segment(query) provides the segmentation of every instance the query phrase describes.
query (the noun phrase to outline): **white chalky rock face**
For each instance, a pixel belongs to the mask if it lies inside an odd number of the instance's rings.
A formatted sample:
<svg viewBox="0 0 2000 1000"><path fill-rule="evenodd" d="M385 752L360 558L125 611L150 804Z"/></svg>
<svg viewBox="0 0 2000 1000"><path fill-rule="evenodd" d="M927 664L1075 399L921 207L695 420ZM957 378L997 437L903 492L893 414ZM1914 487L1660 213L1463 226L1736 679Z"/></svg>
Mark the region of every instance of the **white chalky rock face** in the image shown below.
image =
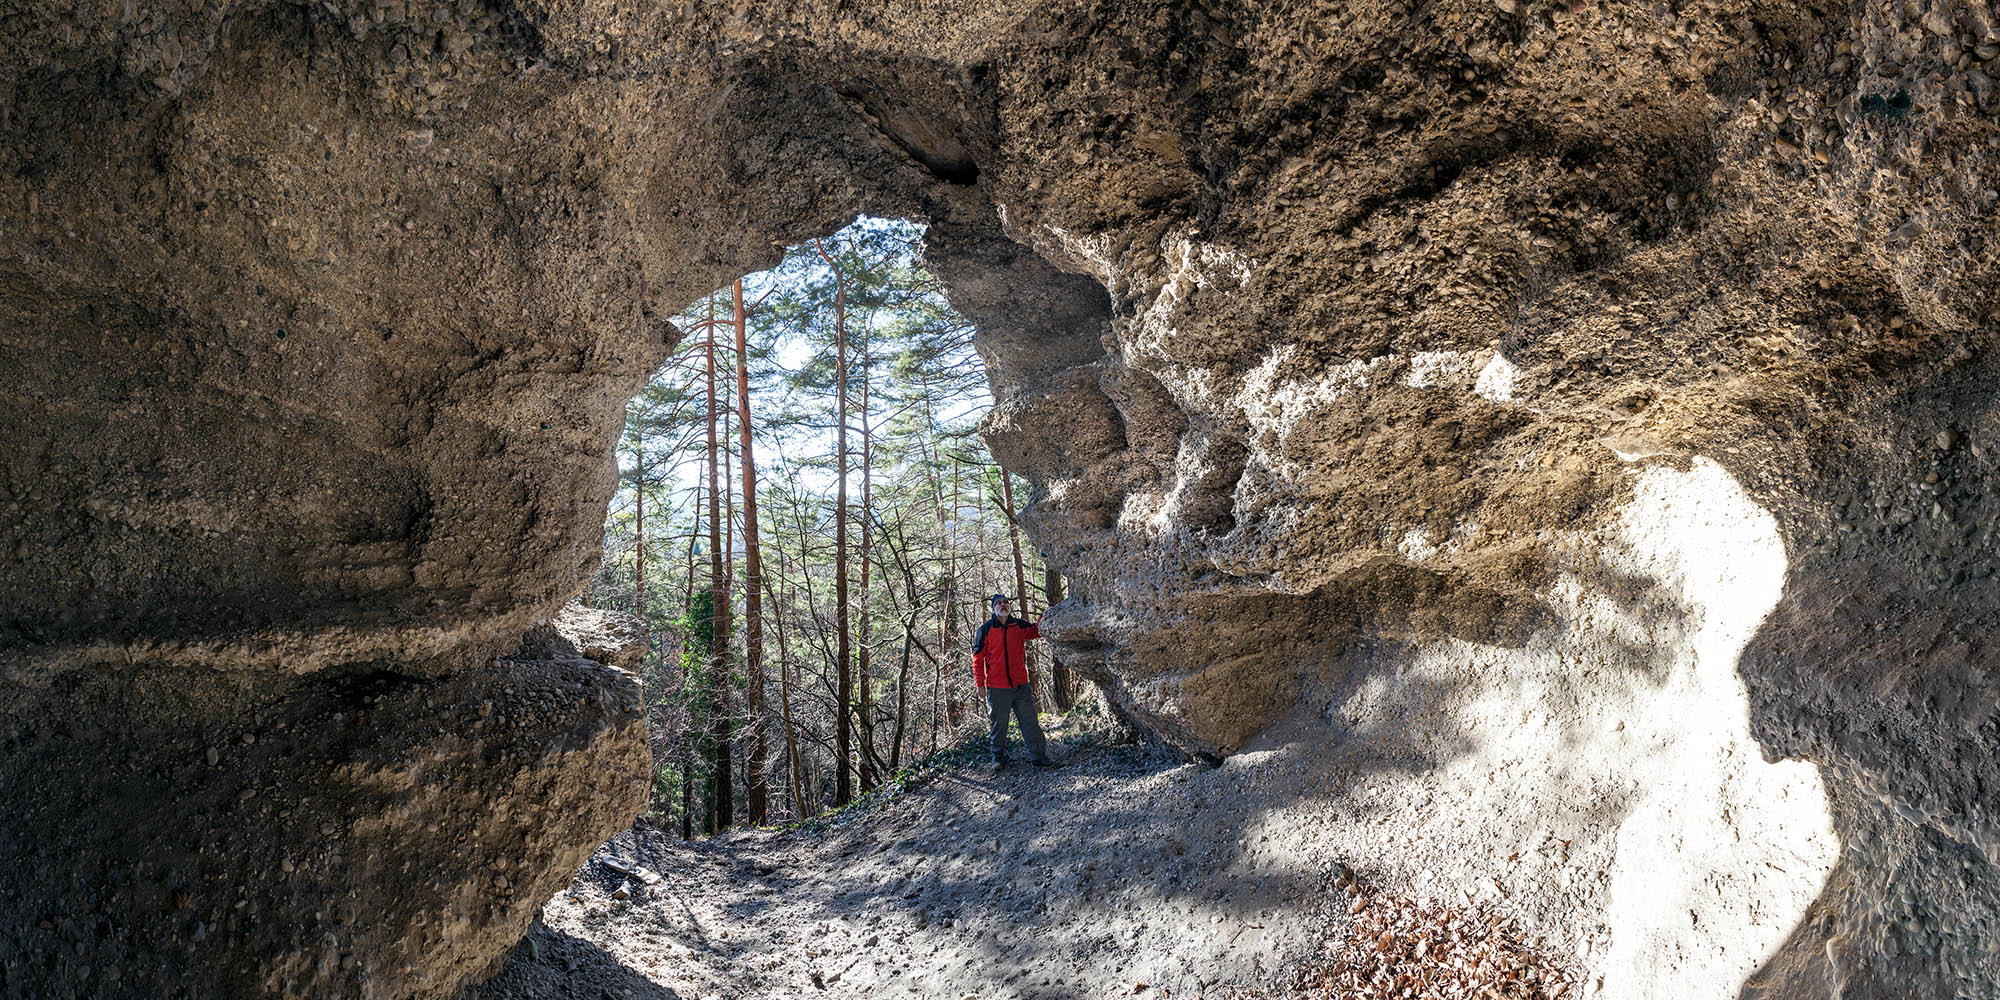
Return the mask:
<svg viewBox="0 0 2000 1000"><path fill-rule="evenodd" d="M1457 383L1470 368L1473 356L1457 351L1422 351L1409 357L1409 369L1404 378L1404 383L1413 388L1440 388Z"/></svg>
<svg viewBox="0 0 2000 1000"><path fill-rule="evenodd" d="M1618 525L1629 568L1657 580L1688 611L1672 665L1657 693L1627 724L1633 770L1650 782L1620 828L1607 920L1614 933L1605 965L1607 998L1735 997L1742 983L1788 936L1830 873L1839 853L1818 768L1801 761L1767 762L1749 730L1747 694L1735 668L1740 653L1780 597L1787 561L1775 524L1717 464L1698 458L1686 474L1656 467L1641 473L1635 498Z"/></svg>
<svg viewBox="0 0 2000 1000"><path fill-rule="evenodd" d="M1474 385L1475 394L1491 402L1513 402L1516 383L1521 373L1520 369L1497 351L1480 371Z"/></svg>
<svg viewBox="0 0 2000 1000"><path fill-rule="evenodd" d="M1575 908L1544 911L1552 925L1583 923L1590 978L1602 977L1605 997L1727 1000L1790 934L1826 881L1839 852L1818 770L1804 761L1768 762L1750 731L1746 690L1736 671L1738 656L1780 596L1787 562L1776 524L1719 465L1698 457L1685 472L1662 466L1636 469L1631 498L1618 517L1596 533L1558 543L1569 562L1549 596L1558 618L1517 649L1452 640L1375 648L1369 676L1332 707L1335 720L1358 734L1401 726L1413 746L1445 759L1437 772L1398 780L1439 791L1440 808L1416 820L1435 829L1404 831L1413 868L1433 864L1440 845L1475 886L1514 875L1521 857L1574 859L1556 867L1575 882ZM1425 798L1429 791L1390 785L1396 798Z"/></svg>

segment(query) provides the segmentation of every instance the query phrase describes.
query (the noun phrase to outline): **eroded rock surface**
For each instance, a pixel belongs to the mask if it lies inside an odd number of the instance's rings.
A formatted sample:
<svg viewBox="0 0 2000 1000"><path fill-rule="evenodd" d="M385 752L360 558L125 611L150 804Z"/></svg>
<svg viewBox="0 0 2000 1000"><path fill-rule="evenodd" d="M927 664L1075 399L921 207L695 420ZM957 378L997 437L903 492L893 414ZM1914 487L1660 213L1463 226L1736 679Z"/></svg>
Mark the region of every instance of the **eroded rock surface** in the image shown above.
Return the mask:
<svg viewBox="0 0 2000 1000"><path fill-rule="evenodd" d="M651 645L643 621L631 614L592 608L578 604L568 604L549 622L528 631L513 658L553 660L581 658L636 672Z"/></svg>
<svg viewBox="0 0 2000 1000"><path fill-rule="evenodd" d="M635 676L574 654L543 659L506 658L441 677L416 677L385 669L328 670L298 680L163 667L71 672L28 698L10 722L1 777L11 801L0 912L23 932L0 945L10 984L38 996L327 996L387 998L438 994L487 973L592 847L643 809L651 763Z"/></svg>
<svg viewBox="0 0 2000 1000"><path fill-rule="evenodd" d="M1605 920L1633 933L1585 956L1623 996L1684 982L1702 995L1988 997L2000 991L1999 744L1992 632L1996 452L1995 14L1987 4L1326 3L677 4L84 6L6 2L15 57L0 72L0 404L12 429L0 475L10 775L100 755L78 724L170 728L173 699L283 699L383 670L416 684L505 685L482 666L556 608L593 562L621 404L677 336L657 316L863 210L928 219L936 263L981 331L998 401L986 434L997 455L1036 483L1030 532L1075 587L1049 628L1128 715L1189 752L1215 757L1281 739L1365 741L1386 762L1377 793L1486 802L1457 770L1543 715L1547 739L1585 742L1574 779L1548 780L1536 751L1493 758L1512 824L1555 823L1601 794L1589 780L1628 758L1700 761L1686 772L1642 767L1592 822L1623 872L1664 872L1669 891L1611 885L1537 917L1581 950ZM1684 847L1740 830L1810 862L1769 885L1748 877L1773 857ZM1430 827L1422 840L1470 873L1503 861L1464 829ZM1706 885L1743 902L1679 917L1665 906ZM474 933L424 961L470 969L487 939ZM195 811L155 816L162 837L199 840ZM234 908L221 882L191 887L199 913ZM138 846L102 839L86 865L130 863ZM80 798L79 813L116 827L120 806ZM76 940L32 921L29 952ZM276 852L309 832L273 826L257 836ZM1741 530L1674 524L1691 506ZM1753 949L1708 912L1759 926ZM324 908L334 883L310 883L299 905Z"/></svg>

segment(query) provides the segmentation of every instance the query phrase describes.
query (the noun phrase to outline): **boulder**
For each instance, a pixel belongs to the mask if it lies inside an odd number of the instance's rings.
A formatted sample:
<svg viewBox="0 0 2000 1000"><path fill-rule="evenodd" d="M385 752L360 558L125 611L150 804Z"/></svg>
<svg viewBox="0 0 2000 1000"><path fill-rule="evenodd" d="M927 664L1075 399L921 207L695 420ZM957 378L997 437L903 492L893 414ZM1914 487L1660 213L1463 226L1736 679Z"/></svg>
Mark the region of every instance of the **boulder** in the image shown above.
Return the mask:
<svg viewBox="0 0 2000 1000"><path fill-rule="evenodd" d="M0 887L0 913L22 932L0 944L9 982L51 997L251 996L380 997L441 996L486 975L598 842L630 823L644 806L651 761L635 676L580 657L498 660L443 676L419 677L384 668L321 671L306 678L247 676L166 666L70 673L13 706L0 766L11 806L0 861L12 875Z"/></svg>

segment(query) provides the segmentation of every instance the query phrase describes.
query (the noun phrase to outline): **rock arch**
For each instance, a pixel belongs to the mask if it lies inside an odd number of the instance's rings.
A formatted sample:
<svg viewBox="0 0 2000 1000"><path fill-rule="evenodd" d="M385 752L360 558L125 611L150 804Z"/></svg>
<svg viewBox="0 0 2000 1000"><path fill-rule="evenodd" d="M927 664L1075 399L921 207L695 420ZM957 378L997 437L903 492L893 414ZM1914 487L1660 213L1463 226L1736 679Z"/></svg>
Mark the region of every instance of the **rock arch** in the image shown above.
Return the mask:
<svg viewBox="0 0 2000 1000"><path fill-rule="evenodd" d="M1613 526L1641 489L1630 460L1686 470L1709 458L1774 518L1788 558L1783 594L1737 663L1764 749L1818 763L1846 850L1822 897L1747 992L1807 996L1992 989L1996 908L1991 610L1994 268L1991 13L1976 7L1835 11L1749 1L1702 5L941 3L862 10L809 0L777 5L328 2L6 7L17 55L0 73L0 412L6 415L0 677L10 689L0 778L31 806L7 818L6 974L58 995L162 992L441 995L503 947L582 848L636 809L636 784L612 777L637 764L626 682L554 642L528 642L593 562L619 407L673 340L651 305L688 299L861 212L926 218L955 303L979 324L998 399L986 433L997 455L1036 483L1029 528L1078 590L1051 627L1132 718L1194 754L1227 755L1254 740L1340 731L1323 708L1403 669L1407 644L1449 640L1517 650L1565 633L1553 536ZM1646 586L1609 574L1581 585L1623 595Z"/></svg>

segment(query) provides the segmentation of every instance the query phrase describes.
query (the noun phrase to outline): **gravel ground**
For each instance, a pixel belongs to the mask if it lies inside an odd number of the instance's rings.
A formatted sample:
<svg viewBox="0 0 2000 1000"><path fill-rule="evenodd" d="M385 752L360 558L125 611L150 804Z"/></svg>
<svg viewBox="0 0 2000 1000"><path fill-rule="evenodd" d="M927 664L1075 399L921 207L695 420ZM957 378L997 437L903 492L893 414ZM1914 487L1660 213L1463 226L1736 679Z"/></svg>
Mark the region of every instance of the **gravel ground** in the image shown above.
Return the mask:
<svg viewBox="0 0 2000 1000"><path fill-rule="evenodd" d="M1215 996L1267 981L1311 955L1325 872L1276 863L1244 846L1243 813L1211 807L1223 769L1186 763L1144 746L1081 745L1057 738L1053 747L1063 766L1042 771L1019 763L996 776L976 767L947 771L876 809L821 831L747 831L693 844L643 824L613 839L543 911L543 921L496 978L468 996L480 1000L504 998L967 997ZM617 872L614 865L634 863L666 876L651 886Z"/></svg>
<svg viewBox="0 0 2000 1000"><path fill-rule="evenodd" d="M1564 650L1647 617L1583 607L1564 628L1515 650L1446 643L1371 652L1323 709L1308 708L1213 767L1052 727L1057 769L939 769L896 796L816 829L743 831L692 845L643 825L614 837L542 911L542 925L472 1000L822 997L1144 998L1587 997L1603 1000L1731 1000L1806 912L1833 848L1807 764L1762 761L1743 729L1741 693L1724 654L1648 660L1639 680L1604 657L1579 663ZM1733 637L1731 619L1708 612L1699 649ZM663 875L651 884L614 870L619 863Z"/></svg>

